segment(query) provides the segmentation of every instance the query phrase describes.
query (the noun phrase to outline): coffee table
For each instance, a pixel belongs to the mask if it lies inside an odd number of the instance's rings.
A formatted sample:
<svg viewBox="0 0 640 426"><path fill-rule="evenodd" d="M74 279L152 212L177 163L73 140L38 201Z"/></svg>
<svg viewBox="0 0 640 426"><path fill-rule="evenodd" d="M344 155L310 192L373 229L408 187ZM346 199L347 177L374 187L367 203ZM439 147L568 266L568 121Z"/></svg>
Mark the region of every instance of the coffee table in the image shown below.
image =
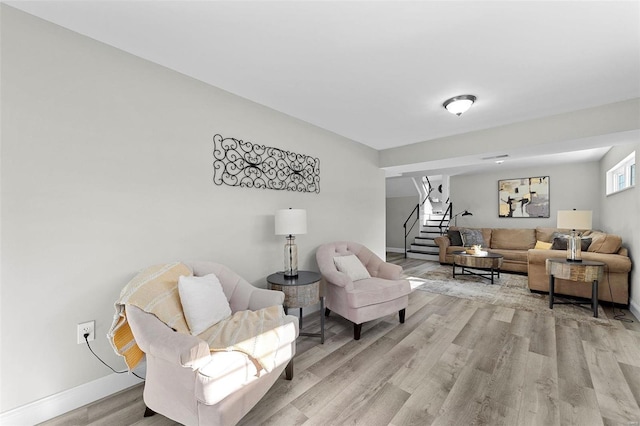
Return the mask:
<svg viewBox="0 0 640 426"><path fill-rule="evenodd" d="M453 253L453 278L456 278L456 266L461 267L461 272L457 275L476 275L490 280L493 285L495 276L500 277L500 269L504 259L502 255L490 252L483 255L475 255L469 254L463 251ZM471 272L470 268L476 270Z"/></svg>

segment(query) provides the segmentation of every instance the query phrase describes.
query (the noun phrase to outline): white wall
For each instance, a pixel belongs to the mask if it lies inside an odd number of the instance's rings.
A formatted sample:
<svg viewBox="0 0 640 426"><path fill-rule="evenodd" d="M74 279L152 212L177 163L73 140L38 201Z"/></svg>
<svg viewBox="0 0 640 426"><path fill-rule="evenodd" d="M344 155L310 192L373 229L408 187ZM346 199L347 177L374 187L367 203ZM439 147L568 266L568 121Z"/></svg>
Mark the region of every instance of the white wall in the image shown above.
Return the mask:
<svg viewBox="0 0 640 426"><path fill-rule="evenodd" d="M386 247L392 249L402 249L404 252L404 246L405 242L404 237L405 230L403 226L408 217L419 202L416 190L416 195L407 197L392 197L386 198ZM420 222L418 221L411 230L407 237L407 249L409 249L415 238L418 234L420 227ZM409 230L415 218L415 211L407 224Z"/></svg>
<svg viewBox="0 0 640 426"><path fill-rule="evenodd" d="M290 207L308 209L308 234L297 237L301 268L317 270L314 252L321 243L339 239L356 239L383 257L385 248L385 185L376 150L351 141L2 5L1 22L2 52L1 75L2 100L1 191L2 266L1 332L1 411L5 411L110 374L82 345L76 345L76 323L96 319L95 350L116 368L124 367L105 337L113 316L113 304L123 286L138 270L151 264L184 259L207 259L228 265L257 286L266 286L265 276L282 268L283 237L273 235L273 215L276 209ZM320 158L320 194L216 186L212 181L212 136L217 133Z"/></svg>
<svg viewBox="0 0 640 426"><path fill-rule="evenodd" d="M451 199L453 203L455 213L465 210L472 212L474 216L458 217L458 224L471 227L506 228L515 228L556 227L557 210L584 209L593 211L593 228L601 228L599 191L600 181L600 168L598 162L588 162L542 167L524 168L515 170L509 169L501 169L500 165L496 165L496 171L482 174L452 176L450 181L451 187ZM498 180L518 178L532 176L549 176L550 186L550 218L498 218Z"/></svg>
<svg viewBox="0 0 640 426"><path fill-rule="evenodd" d="M385 179L386 187L386 197L389 198L404 197L413 196L418 197L418 192L412 178L410 177L393 177Z"/></svg>
<svg viewBox="0 0 640 426"><path fill-rule="evenodd" d="M599 176L600 180L598 188L601 201L601 223L604 231L622 236L624 246L628 248L633 266L631 273L631 308L637 318L640 318L640 277L637 271L637 266L640 261L640 222L638 218L638 212L640 212L640 191L637 185L627 190L606 196L606 172L632 152L636 150L636 162L640 153L640 141L633 144L620 145L612 148L600 162Z"/></svg>

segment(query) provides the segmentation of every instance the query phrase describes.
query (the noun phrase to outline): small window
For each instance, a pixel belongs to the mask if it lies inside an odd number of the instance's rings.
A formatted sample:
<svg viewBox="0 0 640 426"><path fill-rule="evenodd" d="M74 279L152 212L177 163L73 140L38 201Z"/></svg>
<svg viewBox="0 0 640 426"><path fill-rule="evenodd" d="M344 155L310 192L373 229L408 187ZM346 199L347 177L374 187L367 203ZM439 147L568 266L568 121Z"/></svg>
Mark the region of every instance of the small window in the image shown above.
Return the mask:
<svg viewBox="0 0 640 426"><path fill-rule="evenodd" d="M628 156L608 171L606 176L607 184L606 191L607 195L615 193L635 186L635 151Z"/></svg>

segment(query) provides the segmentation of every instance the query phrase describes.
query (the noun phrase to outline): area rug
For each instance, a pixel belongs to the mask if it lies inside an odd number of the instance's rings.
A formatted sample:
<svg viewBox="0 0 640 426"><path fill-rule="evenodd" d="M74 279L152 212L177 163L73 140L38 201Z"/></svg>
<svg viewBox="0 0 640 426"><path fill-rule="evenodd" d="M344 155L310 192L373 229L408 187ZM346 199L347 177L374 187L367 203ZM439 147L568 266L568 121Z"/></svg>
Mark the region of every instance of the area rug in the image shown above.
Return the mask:
<svg viewBox="0 0 640 426"><path fill-rule="evenodd" d="M489 280L478 276L468 275L461 276L456 273L456 279L452 278L452 267L436 264L433 269L425 270L412 269L405 270L405 277L410 280L415 290L467 299L514 309L549 315L553 315L557 318L596 322L605 325L611 325L601 306L599 306L598 318L593 317L590 306L565 305L565 304L554 305L553 310L549 309L548 302L548 295L530 292L528 288L527 276L517 274L503 273L491 284Z"/></svg>

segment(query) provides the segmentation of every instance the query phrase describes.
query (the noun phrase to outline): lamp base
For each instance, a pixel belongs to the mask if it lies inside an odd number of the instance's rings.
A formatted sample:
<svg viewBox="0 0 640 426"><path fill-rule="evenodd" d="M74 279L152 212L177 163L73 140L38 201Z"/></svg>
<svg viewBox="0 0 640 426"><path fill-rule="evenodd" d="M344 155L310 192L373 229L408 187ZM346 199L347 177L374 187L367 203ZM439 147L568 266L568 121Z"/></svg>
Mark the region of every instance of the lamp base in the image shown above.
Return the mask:
<svg viewBox="0 0 640 426"><path fill-rule="evenodd" d="M285 277L292 278L298 276L298 266L297 251L297 247L295 243L295 236L289 234L286 238L286 242L284 246L284 270L283 272Z"/></svg>
<svg viewBox="0 0 640 426"><path fill-rule="evenodd" d="M567 244L567 261L570 262L576 262L574 263L582 262L581 255L581 239L579 234L574 229L568 239Z"/></svg>

